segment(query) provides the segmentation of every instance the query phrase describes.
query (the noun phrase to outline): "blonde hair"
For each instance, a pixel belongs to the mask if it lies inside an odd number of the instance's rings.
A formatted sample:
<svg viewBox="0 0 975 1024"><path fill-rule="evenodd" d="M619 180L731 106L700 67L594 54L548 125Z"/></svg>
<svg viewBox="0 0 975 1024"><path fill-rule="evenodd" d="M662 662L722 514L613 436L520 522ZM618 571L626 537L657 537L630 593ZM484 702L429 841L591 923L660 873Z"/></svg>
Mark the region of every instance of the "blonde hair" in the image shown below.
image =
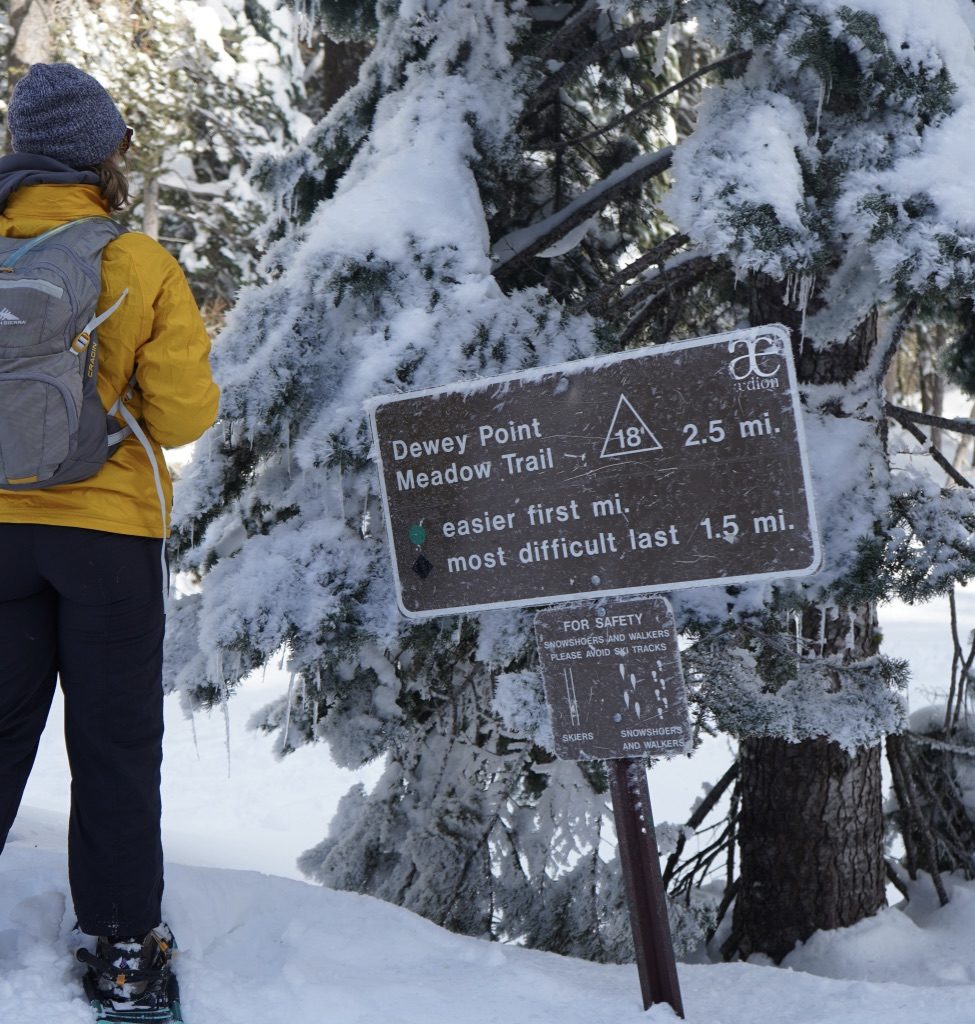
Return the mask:
<svg viewBox="0 0 975 1024"><path fill-rule="evenodd" d="M98 176L100 189L103 197L111 210L116 211L121 210L127 203L129 199L129 187L126 172L116 153L114 153L94 168Z"/></svg>

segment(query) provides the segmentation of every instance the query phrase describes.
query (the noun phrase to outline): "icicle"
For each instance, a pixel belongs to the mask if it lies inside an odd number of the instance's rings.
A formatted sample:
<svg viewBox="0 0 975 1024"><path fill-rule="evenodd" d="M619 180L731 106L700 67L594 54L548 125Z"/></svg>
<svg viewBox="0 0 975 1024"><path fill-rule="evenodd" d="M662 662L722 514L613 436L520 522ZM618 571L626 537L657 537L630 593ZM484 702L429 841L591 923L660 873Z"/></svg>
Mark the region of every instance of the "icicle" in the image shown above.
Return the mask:
<svg viewBox="0 0 975 1024"><path fill-rule="evenodd" d="M195 716L191 711L189 717L190 719L192 740L198 762L201 758L198 740L198 735L195 722Z"/></svg>
<svg viewBox="0 0 975 1024"><path fill-rule="evenodd" d="M291 479L292 473L292 463L290 441L290 421L284 420L281 427L282 443L284 448L286 463L289 479Z"/></svg>
<svg viewBox="0 0 975 1024"><path fill-rule="evenodd" d="M295 678L297 673L293 672L290 675L287 702L286 716L281 741L281 754L285 752L289 744L289 738L291 723L292 700L293 700Z"/></svg>
<svg viewBox="0 0 975 1024"><path fill-rule="evenodd" d="M320 666L316 665L316 694L313 706L313 733L317 735L317 729L319 718L319 710L321 691L321 673Z"/></svg>
<svg viewBox="0 0 975 1024"><path fill-rule="evenodd" d="M223 703L223 714L225 729L225 745L227 761L227 778L230 779L232 775L231 740L231 726L229 712L229 692L225 692Z"/></svg>
<svg viewBox="0 0 975 1024"><path fill-rule="evenodd" d="M821 118L829 89L827 81L821 78L820 83L819 95L815 117L815 128L812 140L811 140L814 145L819 141Z"/></svg>
<svg viewBox="0 0 975 1024"><path fill-rule="evenodd" d="M671 0L670 11L667 22L660 31L657 38L653 64L651 69L654 76L660 75L663 70L671 38L675 0Z"/></svg>
<svg viewBox="0 0 975 1024"><path fill-rule="evenodd" d="M800 353L804 344L807 309L816 279L814 274L789 272L786 276L784 300L786 304L801 311L800 336Z"/></svg>
<svg viewBox="0 0 975 1024"><path fill-rule="evenodd" d="M368 505L370 494L368 488L363 501L363 509L360 521L360 534L363 539L370 537L371 515Z"/></svg>
<svg viewBox="0 0 975 1024"><path fill-rule="evenodd" d="M221 673L223 697L222 704L222 708L225 730L225 745L227 761L227 776L229 780L232 776L231 735L231 725L229 713L230 689L226 673L222 672L222 653L221 655ZM239 655L236 663L239 668Z"/></svg>

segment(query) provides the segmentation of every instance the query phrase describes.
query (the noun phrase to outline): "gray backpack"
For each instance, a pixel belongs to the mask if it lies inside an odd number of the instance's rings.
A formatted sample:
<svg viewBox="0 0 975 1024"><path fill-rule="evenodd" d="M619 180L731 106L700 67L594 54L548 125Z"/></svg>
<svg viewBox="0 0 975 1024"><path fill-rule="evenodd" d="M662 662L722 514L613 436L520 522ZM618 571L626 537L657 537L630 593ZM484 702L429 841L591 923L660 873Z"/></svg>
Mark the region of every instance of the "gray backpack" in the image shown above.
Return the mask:
<svg viewBox="0 0 975 1024"><path fill-rule="evenodd" d="M119 307L127 293L127 288L109 309L95 317L95 308L101 290L100 265L103 248L124 230L104 216L72 221L30 239L0 238L0 489L15 490L43 488L92 477L132 430L120 426L113 416L123 408L118 400L107 413L97 394L97 327Z"/></svg>

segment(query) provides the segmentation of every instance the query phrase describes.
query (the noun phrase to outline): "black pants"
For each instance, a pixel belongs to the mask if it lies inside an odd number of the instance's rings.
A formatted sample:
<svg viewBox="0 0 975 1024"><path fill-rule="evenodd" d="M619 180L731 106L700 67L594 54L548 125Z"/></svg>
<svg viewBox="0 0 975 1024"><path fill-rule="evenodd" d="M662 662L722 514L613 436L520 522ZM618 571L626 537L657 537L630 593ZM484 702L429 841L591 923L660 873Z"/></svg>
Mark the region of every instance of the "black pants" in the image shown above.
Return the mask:
<svg viewBox="0 0 975 1024"><path fill-rule="evenodd" d="M0 851L14 820L35 756L59 675L65 699L65 736L72 779L69 836L69 876L80 930L93 935L143 935L159 923L163 876L160 830L160 773L163 729L161 673L164 614L159 540L66 527L0 523Z"/></svg>

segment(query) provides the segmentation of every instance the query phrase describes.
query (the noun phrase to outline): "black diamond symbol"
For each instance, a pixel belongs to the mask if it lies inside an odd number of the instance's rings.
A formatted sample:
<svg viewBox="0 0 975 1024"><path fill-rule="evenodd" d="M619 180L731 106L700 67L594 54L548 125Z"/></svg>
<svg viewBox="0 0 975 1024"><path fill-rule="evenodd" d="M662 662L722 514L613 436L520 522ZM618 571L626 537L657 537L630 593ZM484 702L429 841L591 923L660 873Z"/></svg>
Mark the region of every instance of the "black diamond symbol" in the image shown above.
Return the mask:
<svg viewBox="0 0 975 1024"><path fill-rule="evenodd" d="M434 566L425 556L420 555L412 565L413 571L422 579L426 579L433 570Z"/></svg>

